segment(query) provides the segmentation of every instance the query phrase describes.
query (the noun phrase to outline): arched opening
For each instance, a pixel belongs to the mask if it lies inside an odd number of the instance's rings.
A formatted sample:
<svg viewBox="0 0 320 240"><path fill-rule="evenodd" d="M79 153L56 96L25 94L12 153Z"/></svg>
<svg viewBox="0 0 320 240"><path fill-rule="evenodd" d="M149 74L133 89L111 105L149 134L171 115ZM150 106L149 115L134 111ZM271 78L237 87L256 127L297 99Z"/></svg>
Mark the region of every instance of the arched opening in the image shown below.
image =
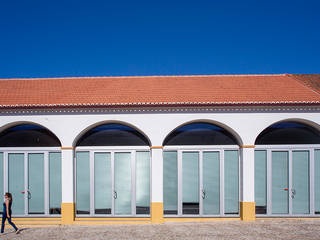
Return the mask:
<svg viewBox="0 0 320 240"><path fill-rule="evenodd" d="M218 125L206 122L193 122L179 127L169 134L165 139L163 143L164 147L163 160L163 170L164 216L188 217L193 216L211 217L218 216L238 216L239 212L239 142L236 137L225 128Z"/></svg>
<svg viewBox="0 0 320 240"><path fill-rule="evenodd" d="M139 217L150 216L150 200L150 142L147 137L135 128L121 123L103 123L86 131L76 142L76 212L78 216L103 216L107 217L120 216L137 216Z"/></svg>
<svg viewBox="0 0 320 240"><path fill-rule="evenodd" d="M62 145L59 140L52 132L45 128L41 126L32 124L20 124L6 129L0 133L0 147L57 147Z"/></svg>
<svg viewBox="0 0 320 240"><path fill-rule="evenodd" d="M141 133L137 130L129 126L121 124L115 123L108 124L103 124L95 127L86 132L81 138L77 141L76 146L150 146L149 140Z"/></svg>
<svg viewBox="0 0 320 240"><path fill-rule="evenodd" d="M204 122L196 122L194 123L186 124L176 129L166 137L163 143L164 146L177 145L239 145L236 139L230 132L223 128L217 125Z"/></svg>
<svg viewBox="0 0 320 240"><path fill-rule="evenodd" d="M314 127L305 123L306 121L285 120L273 124L261 132L256 139L255 160L255 192L256 214L267 216L319 216L320 211L320 132Z"/></svg>
<svg viewBox="0 0 320 240"><path fill-rule="evenodd" d="M6 185L0 184L0 194L7 192L11 192L14 199L13 210L14 216L29 216L42 215L53 216L61 214L61 154L60 150L61 144L59 139L50 131L43 126L32 123L18 123L3 130L0 134L0 166L8 166L5 168L0 168L0 179L7 183Z"/></svg>
<svg viewBox="0 0 320 240"><path fill-rule="evenodd" d="M299 122L289 121L282 122L276 123L270 126L260 133L256 140L255 145L263 145L284 144L320 144L320 132L312 126L304 124Z"/></svg>

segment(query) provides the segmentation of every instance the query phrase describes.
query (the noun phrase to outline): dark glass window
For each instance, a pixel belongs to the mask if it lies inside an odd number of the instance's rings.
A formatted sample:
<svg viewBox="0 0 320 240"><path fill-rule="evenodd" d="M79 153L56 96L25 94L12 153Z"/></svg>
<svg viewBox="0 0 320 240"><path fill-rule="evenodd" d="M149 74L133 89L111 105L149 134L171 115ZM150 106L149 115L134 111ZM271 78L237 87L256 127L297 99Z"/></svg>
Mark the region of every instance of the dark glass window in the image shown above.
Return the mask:
<svg viewBox="0 0 320 240"><path fill-rule="evenodd" d="M181 127L177 129L165 138L163 145L238 145L237 141L233 135L226 130L216 125L211 124L207 123L191 123L193 124L188 124Z"/></svg>
<svg viewBox="0 0 320 240"><path fill-rule="evenodd" d="M139 132L131 127L120 124L105 124L96 127L90 130L83 135L77 142L77 146L150 146L148 139L143 135Z"/></svg>
<svg viewBox="0 0 320 240"><path fill-rule="evenodd" d="M257 138L255 143L256 145L283 144L320 144L320 133L314 128L310 126L301 123L288 121L289 122L283 122L274 124L267 128L262 132L260 134Z"/></svg>
<svg viewBox="0 0 320 240"><path fill-rule="evenodd" d="M52 147L61 146L59 139L52 133L48 130L43 127L35 125L29 124L22 124L6 129L0 133L0 147Z"/></svg>

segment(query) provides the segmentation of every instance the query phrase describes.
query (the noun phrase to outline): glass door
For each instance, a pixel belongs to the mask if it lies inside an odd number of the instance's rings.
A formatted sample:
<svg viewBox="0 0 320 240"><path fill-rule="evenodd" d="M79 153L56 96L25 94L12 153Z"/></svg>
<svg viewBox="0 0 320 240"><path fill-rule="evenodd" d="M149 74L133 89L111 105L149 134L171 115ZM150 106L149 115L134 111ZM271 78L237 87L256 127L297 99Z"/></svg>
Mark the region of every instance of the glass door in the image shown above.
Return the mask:
<svg viewBox="0 0 320 240"><path fill-rule="evenodd" d="M203 215L216 215L220 213L220 152L203 152L202 159L202 187L201 191L202 205L202 211Z"/></svg>
<svg viewBox="0 0 320 240"><path fill-rule="evenodd" d="M9 168L8 177L8 191L11 192L13 198L13 202L12 209L14 215L24 215L25 213L25 157L24 153L8 153L8 170Z"/></svg>
<svg viewBox="0 0 320 240"><path fill-rule="evenodd" d="M150 214L150 152L145 150L138 151L134 150L98 150L92 150L76 151L76 208L77 214L81 215L113 217L116 216L141 216Z"/></svg>
<svg viewBox="0 0 320 240"><path fill-rule="evenodd" d="M228 148L228 150L220 149L210 149L206 148L197 150L195 149L169 149L164 151L163 156L163 189L164 211L165 217L177 216L181 217L185 216L190 217L205 217L228 216L236 216L239 212L239 154L237 149Z"/></svg>
<svg viewBox="0 0 320 240"><path fill-rule="evenodd" d="M94 152L94 184L95 214L112 214L112 181L111 158L111 153L107 152Z"/></svg>
<svg viewBox="0 0 320 240"><path fill-rule="evenodd" d="M299 215L310 214L310 176L309 172L310 167L309 150L295 150L293 151L272 151L271 154L272 175L271 184L271 194L272 198L271 207L273 215Z"/></svg>
<svg viewBox="0 0 320 240"><path fill-rule="evenodd" d="M182 214L196 215L199 214L199 157L199 152L183 152L182 155Z"/></svg>
<svg viewBox="0 0 320 240"><path fill-rule="evenodd" d="M14 215L34 215L38 214L42 215L45 214L45 170L44 172L45 154L43 153L16 153L8 152L8 191L12 193L13 197L13 201L12 210Z"/></svg>
<svg viewBox="0 0 320 240"><path fill-rule="evenodd" d="M292 151L292 187L290 192L292 200L292 214L310 214L309 182L309 151Z"/></svg>
<svg viewBox="0 0 320 240"><path fill-rule="evenodd" d="M288 214L289 212L289 155L289 151L273 151L272 154L272 214Z"/></svg>
<svg viewBox="0 0 320 240"><path fill-rule="evenodd" d="M201 151L197 152L189 151L183 151L182 154L182 215L200 215L198 216L206 215L216 215L220 214L220 151Z"/></svg>
<svg viewBox="0 0 320 240"><path fill-rule="evenodd" d="M26 193L28 200L28 213L31 214L43 214L45 213L44 198L45 191L44 186L44 155L43 153L29 153L28 156L28 188L26 192Z"/></svg>
<svg viewBox="0 0 320 240"><path fill-rule="evenodd" d="M131 178L131 152L115 152L114 155L114 199L115 215L131 215L132 211L131 202L131 185L132 187Z"/></svg>

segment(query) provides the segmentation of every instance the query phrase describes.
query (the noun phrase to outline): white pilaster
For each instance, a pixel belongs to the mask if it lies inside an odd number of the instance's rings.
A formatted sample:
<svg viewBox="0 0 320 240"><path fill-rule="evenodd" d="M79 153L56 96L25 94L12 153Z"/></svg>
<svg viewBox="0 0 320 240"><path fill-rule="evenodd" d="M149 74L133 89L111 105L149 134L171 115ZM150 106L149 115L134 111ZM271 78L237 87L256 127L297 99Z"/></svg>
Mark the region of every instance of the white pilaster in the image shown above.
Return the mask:
<svg viewBox="0 0 320 240"><path fill-rule="evenodd" d="M252 146L248 147L243 147L241 150L241 175L240 173L241 179L241 194L240 201L245 202L253 202L255 201L254 196L254 148L255 147Z"/></svg>
<svg viewBox="0 0 320 240"><path fill-rule="evenodd" d="M72 148L64 149L62 147L61 151L62 155L62 203L73 203L75 202L74 193L74 165L73 154L73 150Z"/></svg>
<svg viewBox="0 0 320 240"><path fill-rule="evenodd" d="M163 201L163 152L162 148L153 148L152 150L151 148L152 164L151 178L152 186L152 202L157 202L162 203Z"/></svg>

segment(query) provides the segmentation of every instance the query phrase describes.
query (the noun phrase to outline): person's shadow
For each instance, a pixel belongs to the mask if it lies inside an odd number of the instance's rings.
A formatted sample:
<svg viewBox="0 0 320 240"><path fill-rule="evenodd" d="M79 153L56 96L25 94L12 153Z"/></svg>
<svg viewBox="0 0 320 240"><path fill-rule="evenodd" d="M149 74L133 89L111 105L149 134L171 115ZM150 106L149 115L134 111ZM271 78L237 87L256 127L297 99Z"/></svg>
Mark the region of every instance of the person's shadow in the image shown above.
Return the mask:
<svg viewBox="0 0 320 240"><path fill-rule="evenodd" d="M5 232L0 235L1 236L7 235L10 234L15 233L15 231L8 231L10 232ZM19 230L20 230L18 234L20 234L24 231L28 229L29 228L19 228Z"/></svg>
<svg viewBox="0 0 320 240"><path fill-rule="evenodd" d="M18 234L19 234L24 231L28 229L29 228L19 228L19 230L20 230Z"/></svg>

